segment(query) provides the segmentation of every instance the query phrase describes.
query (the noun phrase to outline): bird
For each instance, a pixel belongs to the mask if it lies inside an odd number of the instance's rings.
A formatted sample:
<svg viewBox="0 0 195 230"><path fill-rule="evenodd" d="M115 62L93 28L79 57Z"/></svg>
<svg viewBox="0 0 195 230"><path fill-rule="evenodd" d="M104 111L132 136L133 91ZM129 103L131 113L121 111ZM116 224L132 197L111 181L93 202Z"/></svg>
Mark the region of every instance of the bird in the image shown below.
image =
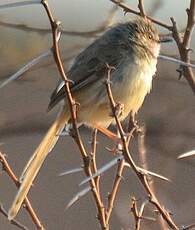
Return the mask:
<svg viewBox="0 0 195 230"><path fill-rule="evenodd" d="M123 110L118 119L122 121L127 117L129 113L136 114L142 105L146 95L151 91L153 77L156 71L157 60L160 50L160 46L161 40L158 32L155 26L148 18L138 17L133 20L115 25L108 29L107 31L94 41L77 56L66 75L73 82L70 86L71 92L75 101L79 103L77 114L77 122L99 130L109 136L115 138L108 129L109 125L114 123L114 119L111 115L111 109L105 85L105 79L107 78L108 70L107 65L114 67L111 73L111 87L114 100L123 105ZM64 85L63 81L53 92L50 99L48 110L50 110L58 104L63 103L61 110L57 117L49 129L47 133L35 151L25 167L20 178L21 183L18 191L8 213L9 220L15 218L25 198L29 191L31 186L43 163L48 154L52 150L65 126L71 121L71 117Z"/></svg>

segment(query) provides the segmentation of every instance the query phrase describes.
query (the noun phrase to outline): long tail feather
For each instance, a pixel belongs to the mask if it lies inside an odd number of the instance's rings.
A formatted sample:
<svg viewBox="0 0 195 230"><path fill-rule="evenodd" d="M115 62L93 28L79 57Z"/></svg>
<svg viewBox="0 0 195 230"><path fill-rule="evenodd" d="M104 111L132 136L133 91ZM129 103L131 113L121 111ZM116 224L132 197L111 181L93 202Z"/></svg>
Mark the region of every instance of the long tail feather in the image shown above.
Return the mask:
<svg viewBox="0 0 195 230"><path fill-rule="evenodd" d="M48 154L52 149L55 145L59 137L60 132L61 132L64 127L66 122L67 122L67 117L64 112L63 110L56 119L55 121L50 128L40 144L37 148L24 169L20 179L21 180L21 184L17 194L8 213L8 219L11 220L16 216L25 198L29 191L31 186L43 163Z"/></svg>

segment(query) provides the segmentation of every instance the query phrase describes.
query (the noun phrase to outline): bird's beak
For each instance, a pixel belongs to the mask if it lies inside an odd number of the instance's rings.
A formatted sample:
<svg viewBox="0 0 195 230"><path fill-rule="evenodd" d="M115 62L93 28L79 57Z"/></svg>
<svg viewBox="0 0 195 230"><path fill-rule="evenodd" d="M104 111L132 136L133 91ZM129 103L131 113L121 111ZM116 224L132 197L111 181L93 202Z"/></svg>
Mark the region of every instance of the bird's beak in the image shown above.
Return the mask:
<svg viewBox="0 0 195 230"><path fill-rule="evenodd" d="M171 42L174 40L170 37L165 36L161 36L160 39L161 40L158 42L162 43L166 43Z"/></svg>

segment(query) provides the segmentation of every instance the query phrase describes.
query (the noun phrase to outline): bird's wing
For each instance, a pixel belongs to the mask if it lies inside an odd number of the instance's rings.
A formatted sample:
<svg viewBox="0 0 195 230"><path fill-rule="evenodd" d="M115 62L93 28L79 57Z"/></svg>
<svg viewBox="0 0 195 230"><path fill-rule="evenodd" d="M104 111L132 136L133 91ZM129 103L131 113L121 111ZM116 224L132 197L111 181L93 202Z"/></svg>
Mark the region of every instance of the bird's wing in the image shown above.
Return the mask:
<svg viewBox="0 0 195 230"><path fill-rule="evenodd" d="M123 35L120 31L111 29L108 32L98 39L82 52L76 57L75 61L67 75L68 78L74 82L71 86L71 92L75 92L83 88L104 77L107 70L106 64L113 66L116 68L118 67L129 51L124 42ZM54 91L51 97L50 102L48 108L50 110L60 101L66 96L65 91L63 84L60 85L62 86L58 86Z"/></svg>

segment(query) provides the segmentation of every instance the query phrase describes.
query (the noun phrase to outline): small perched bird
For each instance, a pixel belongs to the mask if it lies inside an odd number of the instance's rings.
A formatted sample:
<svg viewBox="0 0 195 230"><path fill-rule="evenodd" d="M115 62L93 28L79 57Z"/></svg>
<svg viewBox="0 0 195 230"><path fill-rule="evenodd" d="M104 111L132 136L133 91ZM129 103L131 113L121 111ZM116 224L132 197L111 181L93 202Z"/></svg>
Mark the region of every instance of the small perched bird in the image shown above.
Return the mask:
<svg viewBox="0 0 195 230"><path fill-rule="evenodd" d="M160 50L160 41L158 33L151 21L145 18L138 18L133 21L119 24L111 28L96 40L77 56L71 68L67 73L67 77L74 82L71 86L71 91L74 98L80 105L78 109L77 117L78 123L85 124L91 127L96 128L107 135L113 136L107 128L110 124L114 122L114 118L110 116L111 109L104 82L107 77L108 71L106 64L110 66L115 67L111 74L112 87L112 93L115 101L123 104L124 108L122 114L118 119L124 120L131 111L134 115L138 111L142 104L146 95L150 92L152 84L152 78L156 71L157 58ZM50 110L63 99L64 103L63 108L29 161L26 166L21 176L21 184L17 194L9 211L8 216L10 220L16 216L39 170L48 154L57 142L59 135L71 117L65 91L63 84L59 84L61 85L53 92L49 106Z"/></svg>

